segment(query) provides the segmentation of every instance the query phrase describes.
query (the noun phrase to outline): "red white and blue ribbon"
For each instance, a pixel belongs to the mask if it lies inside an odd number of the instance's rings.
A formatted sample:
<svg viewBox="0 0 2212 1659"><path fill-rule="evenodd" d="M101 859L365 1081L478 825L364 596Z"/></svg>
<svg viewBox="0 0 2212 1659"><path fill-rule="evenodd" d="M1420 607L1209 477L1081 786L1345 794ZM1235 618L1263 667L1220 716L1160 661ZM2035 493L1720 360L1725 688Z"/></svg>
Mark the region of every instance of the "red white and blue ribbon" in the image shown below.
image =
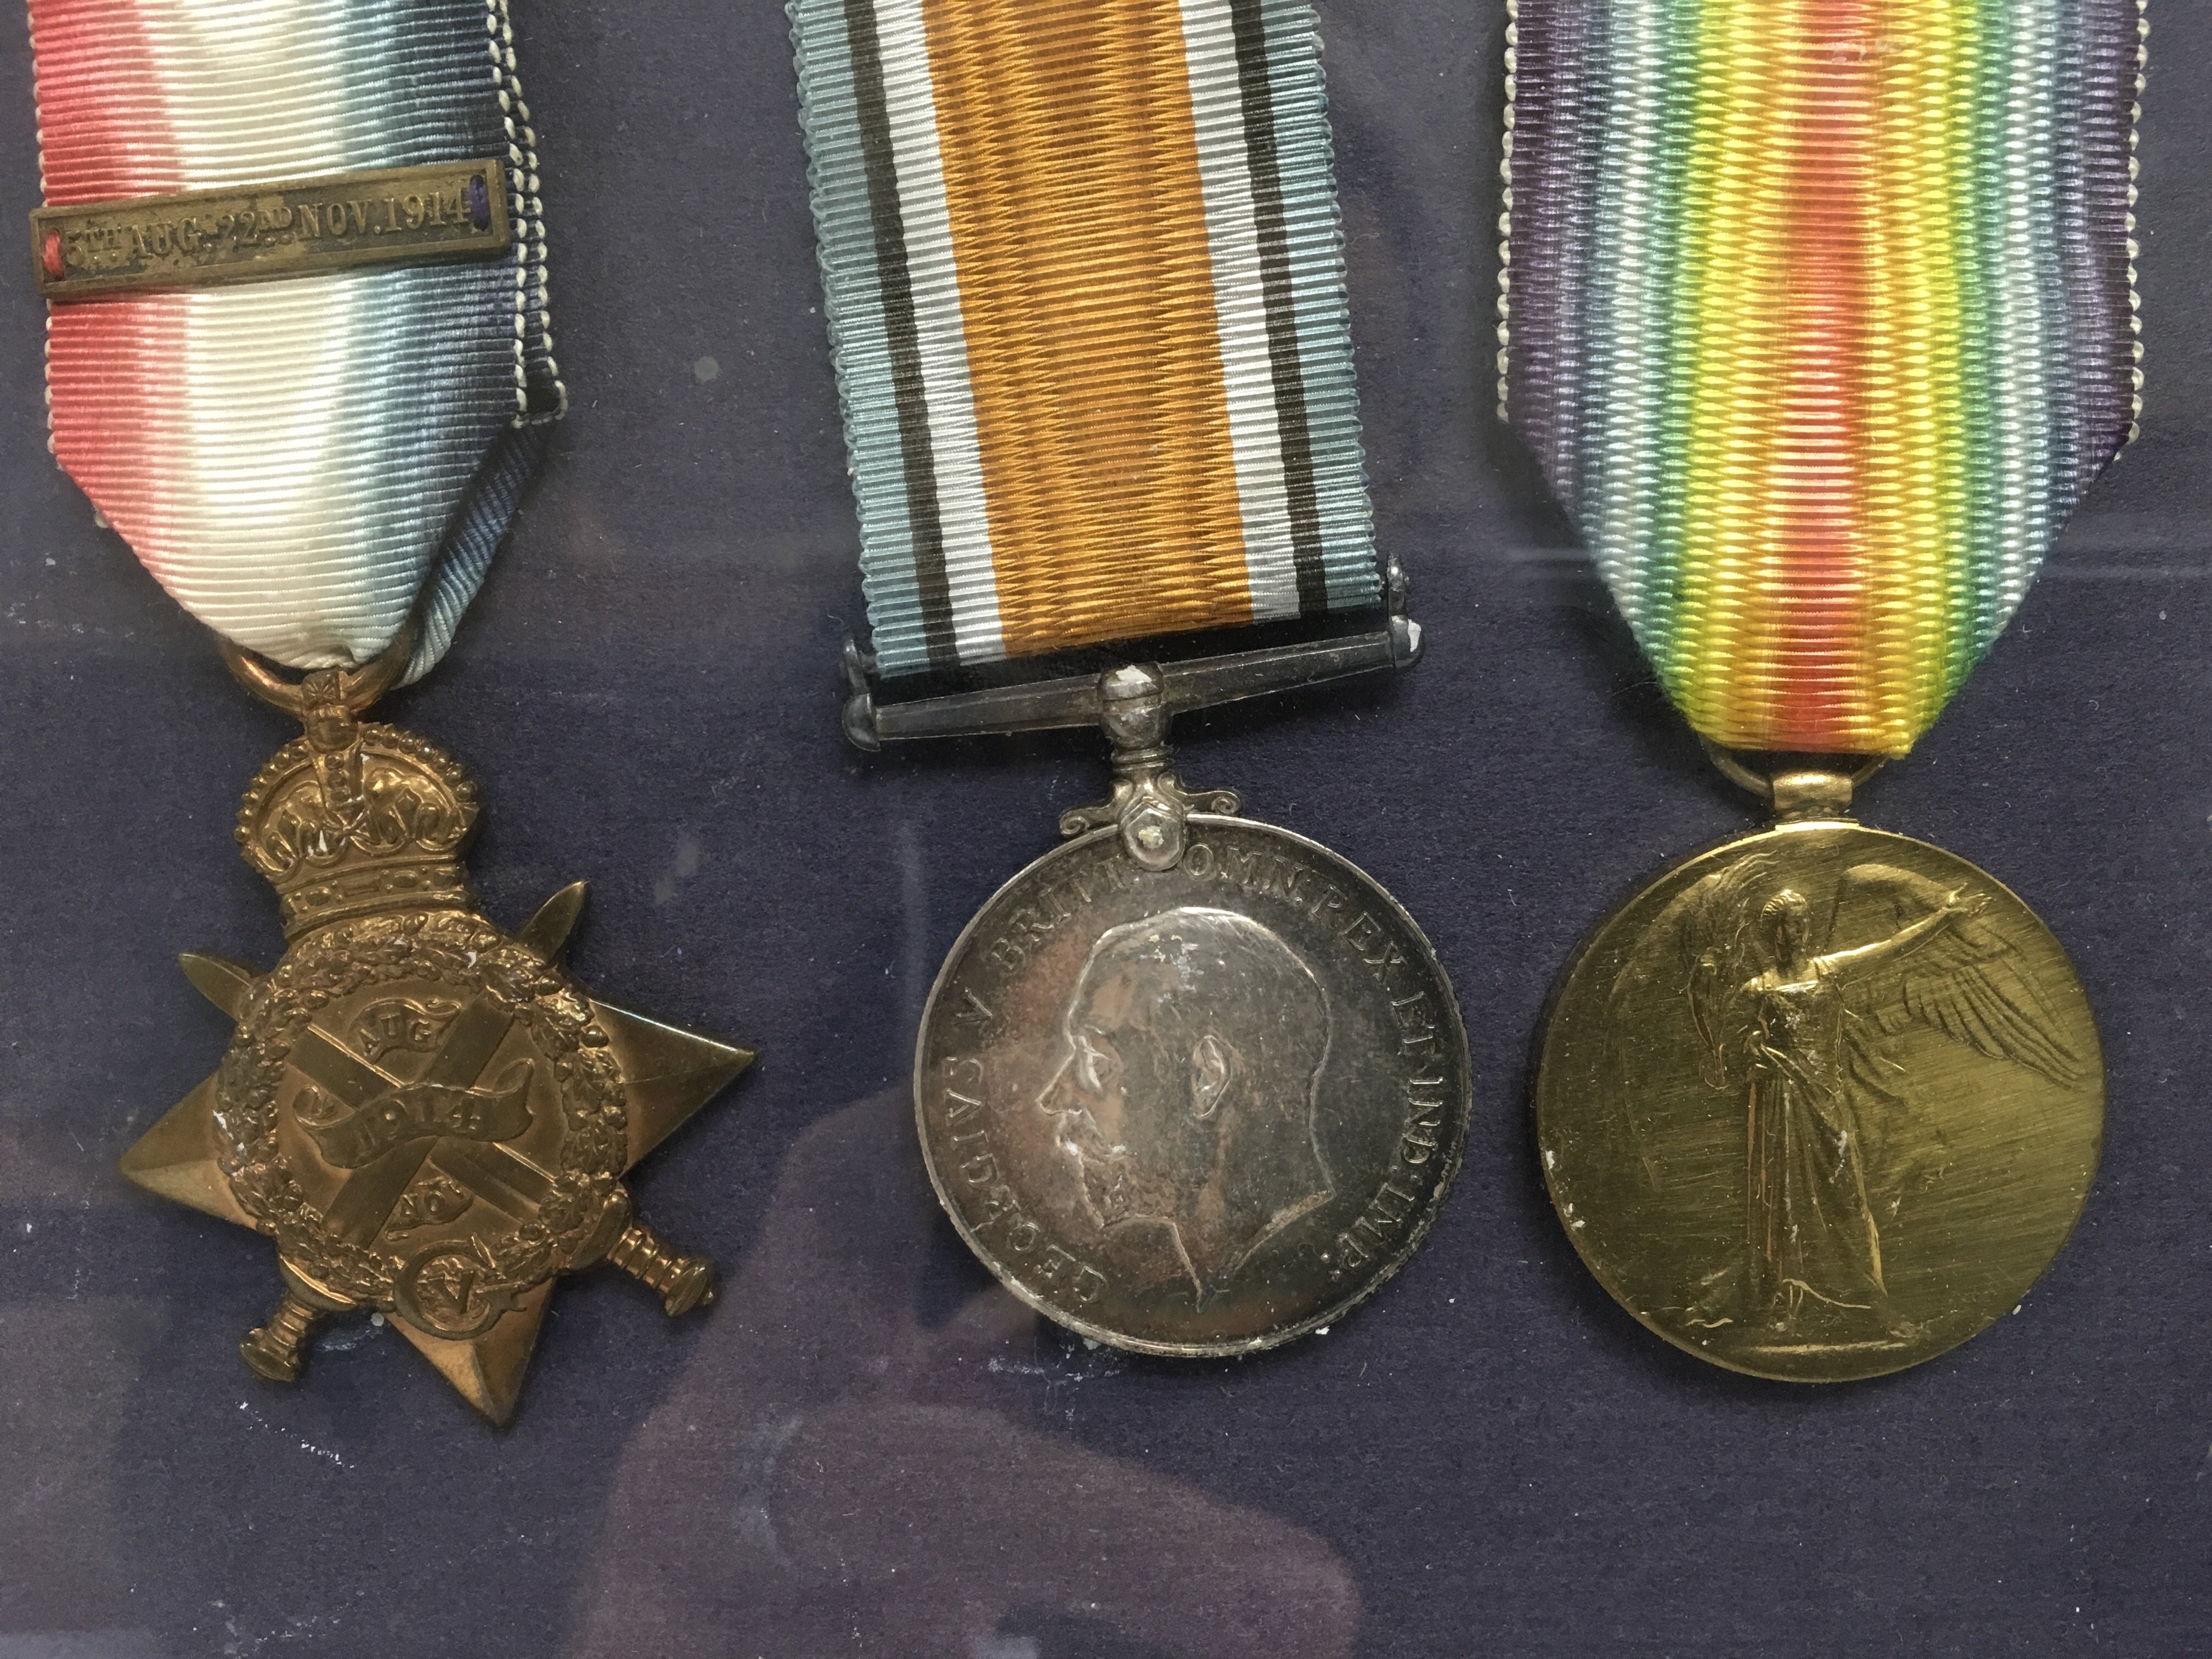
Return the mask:
<svg viewBox="0 0 2212 1659"><path fill-rule="evenodd" d="M506 0L30 0L45 198L68 205L489 157L506 165L514 246L497 259L317 273L234 287L106 295L53 307L47 350L52 447L60 463L164 586L193 614L240 646L298 669L360 664L384 649L422 598L424 629L410 678L426 671L451 641L565 401L550 349L535 138L517 81Z"/></svg>

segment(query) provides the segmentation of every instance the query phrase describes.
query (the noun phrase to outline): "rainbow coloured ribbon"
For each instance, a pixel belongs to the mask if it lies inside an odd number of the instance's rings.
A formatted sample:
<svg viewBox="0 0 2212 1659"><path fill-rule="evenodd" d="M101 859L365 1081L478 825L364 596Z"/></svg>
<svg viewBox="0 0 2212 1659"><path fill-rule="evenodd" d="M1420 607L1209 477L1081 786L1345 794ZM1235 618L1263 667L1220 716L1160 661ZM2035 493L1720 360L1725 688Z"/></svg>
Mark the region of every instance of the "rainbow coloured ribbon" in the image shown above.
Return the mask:
<svg viewBox="0 0 2212 1659"><path fill-rule="evenodd" d="M54 206L488 158L506 165L514 246L497 259L315 273L245 286L110 295L53 306L47 348L52 446L58 460L164 586L201 620L247 648L296 668L366 662L392 640L428 586L411 678L435 662L476 590L564 401L550 351L535 142L518 86L505 0L30 0L45 197Z"/></svg>
<svg viewBox="0 0 2212 1659"><path fill-rule="evenodd" d="M1512 27L1502 403L1571 511L1670 697L1706 738L1739 750L1898 755L1910 749L2003 629L2074 505L2131 434L2141 383L2133 267L2133 140L2147 31L2140 0L1518 0Z"/></svg>
<svg viewBox="0 0 2212 1659"><path fill-rule="evenodd" d="M877 665L887 676L994 661L1096 642L1303 617L1376 605L1381 599L1358 426L1340 234L1314 13L1305 0L796 0L791 6L827 301L863 538L862 565Z"/></svg>

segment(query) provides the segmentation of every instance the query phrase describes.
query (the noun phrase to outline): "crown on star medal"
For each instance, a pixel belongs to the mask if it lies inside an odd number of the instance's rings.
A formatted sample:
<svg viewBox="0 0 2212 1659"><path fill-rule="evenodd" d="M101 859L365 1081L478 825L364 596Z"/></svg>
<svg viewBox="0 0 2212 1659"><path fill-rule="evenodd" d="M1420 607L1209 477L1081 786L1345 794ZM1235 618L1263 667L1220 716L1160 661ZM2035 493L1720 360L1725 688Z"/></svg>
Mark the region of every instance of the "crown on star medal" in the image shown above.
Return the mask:
<svg viewBox="0 0 2212 1659"><path fill-rule="evenodd" d="M505 934L479 915L461 856L481 810L477 786L458 761L426 738L357 718L404 661L398 645L370 669L313 672L295 687L234 652L231 665L256 693L300 717L306 731L264 765L243 798L235 834L245 858L277 889L289 950L270 974L208 954L181 958L188 979L238 1024L229 1059L126 1152L121 1171L138 1187L275 1238L285 1287L276 1311L240 1345L247 1364L275 1382L299 1377L315 1327L331 1314L378 1312L494 1424L511 1419L552 1286L558 1275L606 1261L658 1291L672 1316L712 1302L716 1273L710 1258L678 1252L636 1217L621 1177L753 1061L754 1054L588 997L559 965L586 892L581 883L556 892L516 935Z"/></svg>
<svg viewBox="0 0 2212 1659"><path fill-rule="evenodd" d="M362 723L343 702L334 674L307 677L305 735L285 746L261 769L243 799L234 834L246 860L277 890L288 939L329 922L399 907L473 903L461 853L481 811L478 787L460 763L430 739L389 726Z"/></svg>

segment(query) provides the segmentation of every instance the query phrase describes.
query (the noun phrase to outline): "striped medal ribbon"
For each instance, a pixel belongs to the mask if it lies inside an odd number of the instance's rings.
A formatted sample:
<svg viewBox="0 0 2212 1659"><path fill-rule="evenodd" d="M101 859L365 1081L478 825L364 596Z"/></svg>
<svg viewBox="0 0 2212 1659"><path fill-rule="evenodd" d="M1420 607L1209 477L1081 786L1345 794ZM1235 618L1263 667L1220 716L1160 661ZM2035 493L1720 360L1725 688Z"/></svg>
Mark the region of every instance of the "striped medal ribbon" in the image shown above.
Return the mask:
<svg viewBox="0 0 2212 1659"><path fill-rule="evenodd" d="M884 678L961 668L1105 641L1306 617L1376 605L1380 595L1358 425L1341 243L1315 18L1305 0L1119 0L1109 7L1043 0L795 0L792 9L829 316L862 534L862 567L877 666Z"/></svg>
<svg viewBox="0 0 2212 1659"><path fill-rule="evenodd" d="M1328 1327L1389 1276L1421 1239L1451 1182L1470 1109L1467 1044L1447 979L1412 919L1357 866L1304 838L1245 817L1233 792L1187 789L1169 768L1168 722L1177 711L1414 661L1420 647L1396 574L1377 572L1357 421L1342 245L1314 11L1304 0L795 0L792 7L828 311L859 510L873 659L850 647L845 729L854 742L1094 726L1113 744L1113 797L1061 813L1062 844L1004 884L954 945L923 1012L915 1073L919 1138L939 1198L971 1249L1018 1297L1085 1337L1159 1355L1240 1355ZM1054 678L1032 659L1056 652L1278 623L1237 648L1183 638L1160 657ZM1389 599L1387 629L1346 620Z"/></svg>
<svg viewBox="0 0 2212 1659"><path fill-rule="evenodd" d="M495 1425L511 1419L556 1278L605 1261L644 1283L675 1316L713 1299L713 1261L675 1249L637 1215L623 1176L750 1062L751 1053L596 1000L561 961L586 890L566 886L512 933L479 912L465 860L483 794L462 763L427 737L362 718L379 696L434 665L480 584L565 399L550 349L535 141L519 87L505 0L31 0L46 202L31 217L33 272L51 305L49 379L54 453L165 588L219 634L234 674L301 725L246 787L233 832L241 854L274 887L289 948L270 969L187 952L186 977L237 1025L221 1067L137 1138L120 1172L143 1189L269 1237L279 1258L280 1299L237 1346L245 1365L274 1382L301 1378L318 1324L332 1316L380 1317Z"/></svg>
<svg viewBox="0 0 2212 1659"><path fill-rule="evenodd" d="M1588 543L1668 695L1703 736L1729 749L1893 756L1909 750L2003 629L2073 507L2131 434L2140 379L2133 270L2133 136L2146 26L2136 0L1517 0L1513 26L1507 160L1509 225L1501 398Z"/></svg>
<svg viewBox="0 0 2212 1659"><path fill-rule="evenodd" d="M309 670L368 662L386 648L423 599L409 678L434 664L483 577L564 398L550 350L535 141L518 84L506 0L30 0L46 208L34 216L34 266L52 304L48 363L52 448L61 464L168 592L228 641L280 664Z"/></svg>
<svg viewBox="0 0 2212 1659"><path fill-rule="evenodd" d="M2069 514L2133 432L2139 386L2131 154L2146 35L2140 0L1517 0L1512 23L1502 402L1574 517L1664 688L1727 775L1770 803L1771 823L1674 863L1595 928L1552 997L1535 1085L1537 1148L1549 1194L1577 1252L1631 1316L1686 1352L1734 1370L1804 1383L1863 1379L1923 1363L2013 1313L2067 1240L2094 1182L2106 1123L2100 1044L2088 998L2056 938L2019 896L1960 857L1852 817L1855 784L1917 742L2002 631Z"/></svg>

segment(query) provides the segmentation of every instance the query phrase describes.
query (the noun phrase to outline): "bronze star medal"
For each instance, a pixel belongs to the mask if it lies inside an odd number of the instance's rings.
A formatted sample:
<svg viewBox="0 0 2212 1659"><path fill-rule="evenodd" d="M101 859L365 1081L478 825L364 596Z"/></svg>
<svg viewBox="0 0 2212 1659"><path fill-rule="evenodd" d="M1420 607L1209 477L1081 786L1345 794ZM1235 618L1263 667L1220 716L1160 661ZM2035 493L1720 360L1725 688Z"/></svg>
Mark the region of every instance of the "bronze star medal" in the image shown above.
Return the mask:
<svg viewBox="0 0 2212 1659"><path fill-rule="evenodd" d="M232 663L258 691L301 716L307 734L278 751L245 795L236 834L246 856L279 890L289 949L267 975L211 955L185 956L187 977L238 1024L222 1065L131 1148L120 1167L136 1185L274 1238L285 1289L275 1315L240 1345L246 1364L265 1378L296 1380L311 1328L332 1312L380 1312L495 1425L510 1419L556 1278L605 1260L656 1290L672 1316L713 1299L714 1264L674 1250L635 1215L623 1176L751 1062L753 1054L591 999L559 965L585 894L580 883L556 894L513 936L477 913L460 859L478 811L477 786L457 762L424 738L356 718L396 674L404 653L362 671L313 673L294 688L235 653Z"/></svg>

